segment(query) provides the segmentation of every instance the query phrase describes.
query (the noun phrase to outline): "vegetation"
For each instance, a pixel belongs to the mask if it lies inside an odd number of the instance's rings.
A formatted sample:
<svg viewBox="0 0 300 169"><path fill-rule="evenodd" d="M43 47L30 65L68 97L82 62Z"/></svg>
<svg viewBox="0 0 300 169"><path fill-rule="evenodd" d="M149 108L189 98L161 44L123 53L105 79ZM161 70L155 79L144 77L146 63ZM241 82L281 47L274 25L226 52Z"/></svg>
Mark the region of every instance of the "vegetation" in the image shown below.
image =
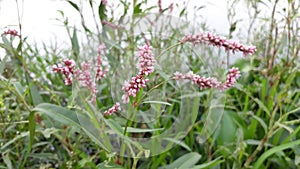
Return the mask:
<svg viewBox="0 0 300 169"><path fill-rule="evenodd" d="M65 3L71 6L80 14L81 28L70 25L64 11L58 11L62 16L56 20L65 27L70 41L70 46L59 47L43 45L42 51L37 44L30 44L22 33L22 26L20 22L17 32L12 29L5 30L1 36L0 47L6 51L0 63L0 168L152 168L181 169L224 168L288 168L295 169L300 167L300 73L299 69L300 29L299 1L288 0L282 9L279 0L263 0L243 1L249 12L249 25L238 30L242 21L236 15L238 0L228 0L228 19L230 26L226 39L205 32L212 32L205 23L189 23L186 5L174 3L163 7L160 0L152 7L147 0L120 1L114 7L105 1L72 1L66 0ZM93 14L93 18L88 18L84 15L81 6L85 2ZM268 7L269 15L263 17L261 7ZM86 24L86 19L94 19L94 27ZM233 39L246 44L241 46L227 39ZM121 14L117 16L115 8L121 9ZM132 77L136 77L135 82L130 81L124 85ZM232 61L232 55L237 55L237 60ZM193 35L204 35L204 40L198 37ZM241 51L246 56L238 55ZM207 40L208 35L214 37ZM194 74L187 74L191 70Z"/></svg>

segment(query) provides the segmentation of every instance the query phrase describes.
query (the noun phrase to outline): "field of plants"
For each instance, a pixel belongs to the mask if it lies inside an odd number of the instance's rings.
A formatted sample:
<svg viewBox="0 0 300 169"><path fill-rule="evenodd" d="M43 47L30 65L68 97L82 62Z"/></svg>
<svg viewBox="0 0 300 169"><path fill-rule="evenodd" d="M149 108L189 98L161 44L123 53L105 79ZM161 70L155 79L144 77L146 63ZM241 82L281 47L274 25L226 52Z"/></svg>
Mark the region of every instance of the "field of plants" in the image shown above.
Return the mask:
<svg viewBox="0 0 300 169"><path fill-rule="evenodd" d="M76 12L80 26L75 26L69 22L69 17L63 9L56 12L61 16L56 18L57 24L65 29L68 44L60 46L55 43L49 44L28 42L28 35L22 33L22 12L18 13L19 25L0 25L1 36L0 41L1 54L0 61L0 168L6 169L25 168L52 168L143 169L274 169L300 169L300 13L300 0L227 0L227 18L229 27L226 34L221 34L207 25L200 13L206 6L196 6L192 12L187 7L189 1L171 2L167 5L160 0L154 3L147 0L121 0L117 1L97 0L61 0ZM241 19L237 14L241 4L247 12L247 18ZM20 0L16 0L15 8L20 12ZM92 12L92 17L84 15L86 10Z"/></svg>

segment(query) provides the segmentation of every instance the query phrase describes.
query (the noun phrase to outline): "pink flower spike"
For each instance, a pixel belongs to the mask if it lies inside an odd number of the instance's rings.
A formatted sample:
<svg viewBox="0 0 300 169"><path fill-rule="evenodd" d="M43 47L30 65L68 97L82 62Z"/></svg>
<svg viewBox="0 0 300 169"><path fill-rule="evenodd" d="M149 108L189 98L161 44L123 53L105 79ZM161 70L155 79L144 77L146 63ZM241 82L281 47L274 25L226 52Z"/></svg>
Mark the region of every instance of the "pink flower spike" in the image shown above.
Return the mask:
<svg viewBox="0 0 300 169"><path fill-rule="evenodd" d="M240 70L239 72L238 68L231 68L229 71L228 75L227 73L226 81L223 83L219 82L216 78L208 77L202 77L193 73L191 71L185 74L184 74L177 72L174 73L174 77L172 77L176 80L182 80L186 79L191 81L192 84L196 84L200 89L201 90L208 88L216 88L222 91L230 88L233 87L237 80L240 76Z"/></svg>
<svg viewBox="0 0 300 169"><path fill-rule="evenodd" d="M149 79L144 78L153 72L154 72L154 66L155 62L154 55L152 52L152 48L150 45L146 44L146 45L138 47L138 52L139 62L137 66L138 70L139 68L139 72L136 76L132 77L130 82L126 81L125 81L123 86L122 89L125 92L122 97L123 103L125 103L125 104L129 102L129 96L136 97L136 93L139 92L142 87L146 87L146 83L149 82Z"/></svg>
<svg viewBox="0 0 300 169"><path fill-rule="evenodd" d="M233 87L234 84L236 83L237 79L241 76L240 73L239 69L234 67L230 69L228 75L227 73L226 82L222 84L219 86L219 90L223 90Z"/></svg>
<svg viewBox="0 0 300 169"><path fill-rule="evenodd" d="M227 40L226 38L217 36L212 34L208 32L208 33L205 34L203 33L196 35L186 35L181 41L181 43L191 42L192 43L195 45L201 43L214 46L221 47L225 48L225 51L232 51L234 54L237 50L238 51L242 52L245 56L254 54L256 51L256 47L254 46L244 46L244 45L232 40Z"/></svg>
<svg viewBox="0 0 300 169"><path fill-rule="evenodd" d="M108 71L108 69L107 67L104 71L102 68L103 64L102 57L103 59L102 54L102 52L103 54L105 47L106 49L105 44L101 44L98 48L98 55L96 59L96 74L95 76L97 77L95 77L97 81L99 81L104 77L105 77Z"/></svg>
<svg viewBox="0 0 300 169"><path fill-rule="evenodd" d="M64 68L61 64L53 65L52 68L53 72L58 73L62 73L65 77L64 84L67 85L71 85L72 83L72 75L74 72L74 68L76 65L74 60L71 60L68 59L64 60L65 67L64 65Z"/></svg>
<svg viewBox="0 0 300 169"><path fill-rule="evenodd" d="M198 75L197 75L190 71L191 72L185 73L187 74L182 74L178 72L175 72L174 75L174 79L179 80L181 80L186 79L191 81L193 83L191 84L196 84L200 89L201 90L208 88L216 88L221 83L214 78L209 78L211 77L205 78L207 77L201 77Z"/></svg>
<svg viewBox="0 0 300 169"><path fill-rule="evenodd" d="M96 84L93 79L91 73L91 64L89 63L84 62L80 65L82 66L82 70L78 69L77 68L74 72L74 76L80 83L83 87L85 87L91 91L91 93L92 97L90 101L93 103L97 102L96 101L96 92L97 94Z"/></svg>
<svg viewBox="0 0 300 169"><path fill-rule="evenodd" d="M154 66L155 62L154 55L152 51L152 47L148 45L145 45L141 47L138 47L139 62L137 67L139 68L139 75L143 75L142 76L146 75L146 76L150 74L154 71Z"/></svg>
<svg viewBox="0 0 300 169"><path fill-rule="evenodd" d="M114 104L111 108L107 110L103 113L105 115L103 116L111 115L117 111L121 111L121 108L119 103L118 102Z"/></svg>

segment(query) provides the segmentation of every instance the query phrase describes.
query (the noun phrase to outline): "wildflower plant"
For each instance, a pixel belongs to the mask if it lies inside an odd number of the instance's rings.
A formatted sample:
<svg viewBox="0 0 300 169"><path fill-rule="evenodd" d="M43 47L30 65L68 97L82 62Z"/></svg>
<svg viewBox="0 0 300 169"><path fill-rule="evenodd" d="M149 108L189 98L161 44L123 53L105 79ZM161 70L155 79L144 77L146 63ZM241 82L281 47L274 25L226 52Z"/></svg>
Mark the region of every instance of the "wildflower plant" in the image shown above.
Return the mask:
<svg viewBox="0 0 300 169"><path fill-rule="evenodd" d="M95 27L90 27L83 12L83 3L78 4L74 1L64 1L80 13L81 27L71 25L63 10L58 12L63 16L61 22L68 33L71 47L66 49L43 46L43 50L27 42L27 36L22 29L24 24L19 23L17 31L10 29L2 30L0 47L4 53L0 61L0 125L3 132L0 132L0 168L30 168L34 167L71 168L165 168L273 168L297 168L299 164L299 104L299 38L299 30L297 29L299 5L294 1L286 1L287 6L280 13L279 8L281 1L268 2L252 1L247 2L250 17L250 25L247 36L236 37L237 29L241 21L235 19L235 7L237 0L228 0L229 9L228 18L230 26L227 38L220 36L218 32L210 31L205 23L193 25L181 19L187 16L187 6L185 2L166 4L165 1L158 0L156 6L148 7L147 1L123 1L115 7L115 1L89 1L89 6L94 19ZM260 20L260 3L273 6L271 17ZM118 6L125 10L118 19L113 13ZM232 56L239 59L233 63L229 62ZM248 45L254 38L256 47ZM282 18L280 20L275 17L279 12ZM243 44L238 41L244 41L247 37L247 43ZM155 10L158 14L149 14ZM83 36L86 41L79 41Z"/></svg>
<svg viewBox="0 0 300 169"><path fill-rule="evenodd" d="M195 74L193 71L187 69L184 56L169 56L166 54L173 50L180 50L187 47L189 41L194 45L189 47L190 51L197 52L194 48L198 45L202 44L214 47L224 47L226 52L242 52L245 56L253 54L256 49L252 46L248 47L234 41L223 38L209 33L205 34L191 35L187 35L181 34L182 39L170 39L175 43L170 46L155 46L155 40L160 39L169 38L170 30L165 30L163 37L154 30L149 30L145 25L151 24L155 27L160 26L165 20L170 21L170 17L164 17L160 14L157 16L152 14L145 16L135 16L134 19L139 21L136 25L140 32L129 36L128 39L139 39L133 49L131 57L120 58L117 65L110 75L105 78L110 79L110 89L113 106L105 106L99 109L98 91L97 86L102 84L96 80L103 78L108 72L108 68L103 71L102 64L102 55L101 51L108 48L106 58L114 56L108 52L114 50L104 45L100 45L95 63L83 61L80 68L74 68L75 64L71 60L64 61L66 68L56 64L52 69L56 72L61 72L65 77L65 84L71 84L71 74L77 82L73 88L73 104L82 107L77 109L79 123L89 134L94 141L109 152L116 152L121 156L139 158L153 156L157 155L169 150L174 146L176 142L184 138L188 129L195 121L198 114L198 108L201 102L200 97L207 89L213 89L209 92L211 105L207 115L204 129L202 135L205 138L212 134L218 125L218 122L222 114L225 98L220 92L230 88L234 86L240 76L240 70L234 67L228 70L224 83L216 77L207 77ZM108 25L108 30L123 29ZM146 129L139 129L140 124L146 124ZM81 93L87 88L90 94ZM162 127L161 123L169 123L169 125ZM181 70L188 71L188 73L180 73ZM123 42L113 42L120 45ZM189 85L186 80L191 81ZM148 133L148 137L143 136ZM139 132L139 136L135 135Z"/></svg>

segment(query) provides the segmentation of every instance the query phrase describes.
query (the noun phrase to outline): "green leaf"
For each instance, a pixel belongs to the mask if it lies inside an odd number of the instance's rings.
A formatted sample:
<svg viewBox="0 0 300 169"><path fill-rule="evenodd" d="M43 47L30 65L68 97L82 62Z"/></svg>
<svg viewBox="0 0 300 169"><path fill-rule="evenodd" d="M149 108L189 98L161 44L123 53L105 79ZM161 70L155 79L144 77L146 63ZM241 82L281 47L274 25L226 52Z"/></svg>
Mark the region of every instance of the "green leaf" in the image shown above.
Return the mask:
<svg viewBox="0 0 300 169"><path fill-rule="evenodd" d="M93 126L93 124L86 114L82 114L78 112L77 113L73 111L66 109L66 108L51 104L46 103L42 103L35 107L32 111L39 112L44 114L66 125L71 126L77 127L83 129L88 136L97 144L106 151L109 151L108 146L103 144L101 139L100 141L100 139L99 134L97 130L98 129ZM88 126L82 126L82 124L80 123L87 124L91 124Z"/></svg>
<svg viewBox="0 0 300 169"><path fill-rule="evenodd" d="M59 131L58 129L54 128L47 128L45 129L40 131L43 135L45 138L49 139L51 135L52 134L53 134Z"/></svg>
<svg viewBox="0 0 300 169"><path fill-rule="evenodd" d="M277 146L266 151L261 155L255 163L253 167L253 169L259 169L263 167L260 165L263 165L264 161L270 156L276 153L284 150L289 148L293 148L295 146L299 146L300 144L300 140L298 140L288 143Z"/></svg>
<svg viewBox="0 0 300 169"><path fill-rule="evenodd" d="M192 151L190 147L182 141L180 140L179 140L172 138L165 138L163 139L174 143L181 146L182 147L189 151Z"/></svg>
<svg viewBox="0 0 300 169"><path fill-rule="evenodd" d="M79 56L80 47L79 44L77 35L77 31L76 27L74 27L73 34L71 41L72 45L72 50L74 55L76 59L77 60Z"/></svg>
<svg viewBox="0 0 300 169"><path fill-rule="evenodd" d="M13 169L12 163L9 157L9 153L7 153L3 156L3 160L6 165L7 169Z"/></svg>
<svg viewBox="0 0 300 169"><path fill-rule="evenodd" d="M31 81L30 89L30 93L33 103L34 106L38 106L37 105L44 102L42 97L41 96L34 83L32 82Z"/></svg>
<svg viewBox="0 0 300 169"><path fill-rule="evenodd" d="M226 160L221 160L220 161L221 157L219 157L217 158L212 161L199 165L197 165L190 169L209 169L213 168L217 165L224 162Z"/></svg>
<svg viewBox="0 0 300 169"><path fill-rule="evenodd" d="M29 117L29 125L30 139L29 145L32 146L34 141L35 129L35 123L36 125L35 119L34 112L30 112Z"/></svg>
<svg viewBox="0 0 300 169"><path fill-rule="evenodd" d="M142 9L140 8L142 3L137 4L134 8L134 14L138 14L142 12Z"/></svg>
<svg viewBox="0 0 300 169"><path fill-rule="evenodd" d="M106 162L104 162L97 165L97 167L99 169L126 169L122 167L122 166L114 164L109 164Z"/></svg>
<svg viewBox="0 0 300 169"><path fill-rule="evenodd" d="M182 17L186 10L186 8L182 9L182 10L179 15L181 17Z"/></svg>
<svg viewBox="0 0 300 169"><path fill-rule="evenodd" d="M69 0L67 2L79 12L80 12L80 10L78 6L78 5L73 2Z"/></svg>
<svg viewBox="0 0 300 169"><path fill-rule="evenodd" d="M164 128L150 129L143 129L139 128L127 127L127 128L126 132L131 133L140 133L151 132L160 131L164 130ZM121 130L124 130L124 126L123 129Z"/></svg>
<svg viewBox="0 0 300 169"><path fill-rule="evenodd" d="M250 93L244 89L243 89L241 85L237 84L235 85L236 89L237 89L243 92L248 95L251 99L257 103L262 110L266 112L268 116L271 116L270 113L271 115L270 111L262 101L257 98L255 98L250 94L252 93Z"/></svg>
<svg viewBox="0 0 300 169"><path fill-rule="evenodd" d="M266 122L265 124L264 120L259 117L255 115L252 115L252 117L260 123L263 128L265 133L267 133L268 128Z"/></svg>
<svg viewBox="0 0 300 169"><path fill-rule="evenodd" d="M107 20L106 9L106 5L102 3L104 2L102 0L98 8L98 14L101 21Z"/></svg>
<svg viewBox="0 0 300 169"><path fill-rule="evenodd" d="M219 134L218 135L217 141L222 145L227 145L225 144L230 143L234 141L236 137L237 126L235 124L231 116L230 117L230 113L225 111L222 117L221 121L221 125L218 131Z"/></svg>
<svg viewBox="0 0 300 169"><path fill-rule="evenodd" d="M75 112L59 106L47 103L43 103L38 105L31 111L39 112L44 114L64 124L74 126L81 127L79 121Z"/></svg>
<svg viewBox="0 0 300 169"><path fill-rule="evenodd" d="M171 106L173 105L167 102L161 101L150 100L152 101L145 101L140 104L158 104Z"/></svg>
<svg viewBox="0 0 300 169"><path fill-rule="evenodd" d="M4 151L6 147L7 147L12 144L16 143L16 141L20 139L29 135L29 132L22 132L22 133L16 136L11 140L5 144L1 147L0 148L1 151L0 152Z"/></svg>
<svg viewBox="0 0 300 169"><path fill-rule="evenodd" d="M245 143L248 145L256 145L257 146L261 144L261 140L257 140L249 139L244 141L246 142ZM273 147L273 145L268 143L265 143L264 146L267 147Z"/></svg>
<svg viewBox="0 0 300 169"><path fill-rule="evenodd" d="M0 59L1 63L0 61L0 74L1 76L3 72L5 67L6 59L8 57L4 57L1 61Z"/></svg>
<svg viewBox="0 0 300 169"><path fill-rule="evenodd" d="M162 167L159 168L161 169L187 169L194 166L201 158L201 155L195 152L190 152L192 153L188 153L177 159L175 161L169 165Z"/></svg>
<svg viewBox="0 0 300 169"><path fill-rule="evenodd" d="M2 34L2 40L6 46L11 46L10 42L9 41L4 34L3 36Z"/></svg>

